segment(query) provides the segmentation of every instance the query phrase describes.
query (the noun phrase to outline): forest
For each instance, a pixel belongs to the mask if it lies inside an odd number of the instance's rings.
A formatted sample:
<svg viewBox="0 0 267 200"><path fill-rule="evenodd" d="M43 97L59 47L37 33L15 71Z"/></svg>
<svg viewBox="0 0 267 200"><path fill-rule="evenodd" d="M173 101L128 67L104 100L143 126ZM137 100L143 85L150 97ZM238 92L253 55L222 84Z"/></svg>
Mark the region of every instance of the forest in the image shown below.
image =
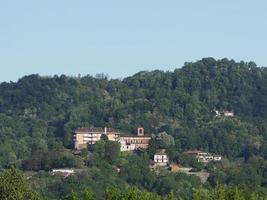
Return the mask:
<svg viewBox="0 0 267 200"><path fill-rule="evenodd" d="M195 62L186 62L183 67L170 71L143 71L123 79L113 79L104 74L70 77L64 75L47 77L36 74L23 77L16 82L4 82L0 84L0 193L0 199L105 199L109 200L134 199L196 200L201 199L266 200L267 194L267 68L259 67L253 62L237 62L227 59L204 58ZM120 153L118 144L110 141L102 140L77 154L73 153L73 131L79 127L111 127L119 130L121 134L134 134L139 126L144 127L146 134L151 135L152 139L148 150L131 153ZM202 184L198 178L181 173L171 173L166 170L155 173L148 168L149 161L157 148L166 148L171 162L186 166L191 166L196 170L204 169L210 173L208 181ZM200 164L194 159L183 154L183 151L197 149L223 156L223 161L219 163ZM54 168L74 168L78 172L68 177L51 176L50 171ZM233 111L234 117L216 116L216 111Z"/></svg>

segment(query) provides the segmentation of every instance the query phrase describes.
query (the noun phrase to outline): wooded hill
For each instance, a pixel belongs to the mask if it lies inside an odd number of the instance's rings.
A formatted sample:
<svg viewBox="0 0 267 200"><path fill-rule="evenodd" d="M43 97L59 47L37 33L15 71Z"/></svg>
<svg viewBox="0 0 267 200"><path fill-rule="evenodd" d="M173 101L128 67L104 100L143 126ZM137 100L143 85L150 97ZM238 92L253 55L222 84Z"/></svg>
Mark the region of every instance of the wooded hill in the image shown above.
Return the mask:
<svg viewBox="0 0 267 200"><path fill-rule="evenodd" d="M16 82L0 83L0 168L16 167L25 170L48 170L54 167L81 167L84 162L65 149L72 149L73 129L83 126L87 127L95 126L116 128L122 133L135 133L136 127L143 126L148 134L156 134L163 132L173 136L176 145L169 151L174 162L181 161L180 153L188 149L199 149L222 155L230 161L238 160L251 168L253 176L257 178L255 185L262 187L267 187L267 143L267 68L259 67L253 62L237 62L228 59L216 60L212 58L205 58L194 63L188 62L183 67L170 72L158 71L143 71L122 80L110 79L105 74L99 74L95 76L73 77L62 76L45 77L34 75L25 76ZM226 110L233 111L235 116L231 118L215 116L215 110L222 111ZM243 183L255 184L249 178ZM252 158L256 160L253 164L249 163ZM248 174L242 170L237 173ZM219 181L226 182L222 177Z"/></svg>

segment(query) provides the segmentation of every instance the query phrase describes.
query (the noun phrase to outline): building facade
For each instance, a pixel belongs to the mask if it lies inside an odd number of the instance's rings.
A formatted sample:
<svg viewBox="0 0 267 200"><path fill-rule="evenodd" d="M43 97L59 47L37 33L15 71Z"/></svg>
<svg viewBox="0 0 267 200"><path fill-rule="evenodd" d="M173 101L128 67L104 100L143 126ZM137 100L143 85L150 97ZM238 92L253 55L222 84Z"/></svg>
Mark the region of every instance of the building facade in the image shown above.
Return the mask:
<svg viewBox="0 0 267 200"><path fill-rule="evenodd" d="M123 151L132 151L140 148L143 149L147 149L149 144L149 140L152 138L149 136L145 136L144 132L144 128L138 128L137 131L137 135L121 136L119 140L119 142L121 146L120 150Z"/></svg>
<svg viewBox="0 0 267 200"><path fill-rule="evenodd" d="M217 110L212 110L215 112L215 116L218 117L224 116L225 117L234 117L234 112L233 111L225 110L221 111Z"/></svg>
<svg viewBox="0 0 267 200"><path fill-rule="evenodd" d="M197 150L191 150L184 152L185 154L193 156L199 161L197 162L208 163L210 162L213 161L217 162L222 160L222 157L217 155L214 155L210 153L204 152Z"/></svg>
<svg viewBox="0 0 267 200"><path fill-rule="evenodd" d="M100 140L102 135L106 135L109 141L119 141L119 139L120 133L111 128L96 128L98 127L90 128L86 128L82 127L84 128L79 128L75 130L74 137L74 148L77 150L79 150L87 147L88 144L94 144L98 141Z"/></svg>
<svg viewBox="0 0 267 200"><path fill-rule="evenodd" d="M154 165L157 166L167 166L169 162L169 159L165 149L161 149L163 150L158 150L154 155Z"/></svg>
<svg viewBox="0 0 267 200"><path fill-rule="evenodd" d="M228 117L234 117L234 113L235 112L231 111L224 110L223 112L223 116Z"/></svg>

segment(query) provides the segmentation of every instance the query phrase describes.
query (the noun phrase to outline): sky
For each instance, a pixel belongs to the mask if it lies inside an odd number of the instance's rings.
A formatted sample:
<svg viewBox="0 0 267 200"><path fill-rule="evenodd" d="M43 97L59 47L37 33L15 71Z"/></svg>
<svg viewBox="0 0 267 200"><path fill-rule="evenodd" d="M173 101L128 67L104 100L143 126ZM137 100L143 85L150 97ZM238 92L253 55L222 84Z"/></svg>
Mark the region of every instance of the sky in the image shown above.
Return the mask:
<svg viewBox="0 0 267 200"><path fill-rule="evenodd" d="M213 57L217 59L225 58L255 62L260 66L267 66L267 0L180 0L152 0L136 0L132 1L120 0L105 1L77 0L0 0L0 82L7 81L16 81L23 76L31 74L49 75L64 74L73 76L102 73L108 74L112 78L121 78L132 75L138 71L159 69L171 71L182 66L184 62L193 62L205 57Z"/></svg>

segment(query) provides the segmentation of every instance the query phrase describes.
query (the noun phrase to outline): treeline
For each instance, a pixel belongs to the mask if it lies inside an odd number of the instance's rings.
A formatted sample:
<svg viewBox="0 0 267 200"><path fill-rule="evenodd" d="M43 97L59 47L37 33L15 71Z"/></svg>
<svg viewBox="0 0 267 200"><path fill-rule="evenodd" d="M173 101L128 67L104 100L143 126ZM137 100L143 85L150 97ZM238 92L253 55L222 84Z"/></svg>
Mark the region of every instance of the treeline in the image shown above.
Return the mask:
<svg viewBox="0 0 267 200"><path fill-rule="evenodd" d="M251 194L249 198L245 198L243 194L244 191L241 190L236 187L228 187L219 185L213 190L209 190L201 188L194 189L189 193L187 198L180 198L171 191L166 197L161 197L152 193L144 191L138 190L137 188L131 187L124 191L122 191L117 188L107 188L105 198L107 200L266 200L267 197L261 196L255 192ZM66 197L65 200L94 200L93 192L89 189L86 189L82 195L78 195L78 194L73 192Z"/></svg>
<svg viewBox="0 0 267 200"><path fill-rule="evenodd" d="M106 188L105 193L104 199L109 200L204 200L202 199L211 200L266 200L267 198L256 193L257 192L251 193L249 198L244 198L244 191L243 191L236 187L228 187L220 185L217 185L215 189L208 190L203 188L196 188L191 191L186 198L179 198L179 195L171 192L164 197L161 197L155 194L146 191L140 190L134 187L130 187L126 190L121 190L116 187L110 187ZM7 170L3 172L0 172L0 199L11 200L44 200L45 198L41 196L33 190L30 187L27 183L25 178L20 171L12 169L13 170ZM83 191L77 192L71 192L62 200L96 200L95 196L93 192L89 187Z"/></svg>

